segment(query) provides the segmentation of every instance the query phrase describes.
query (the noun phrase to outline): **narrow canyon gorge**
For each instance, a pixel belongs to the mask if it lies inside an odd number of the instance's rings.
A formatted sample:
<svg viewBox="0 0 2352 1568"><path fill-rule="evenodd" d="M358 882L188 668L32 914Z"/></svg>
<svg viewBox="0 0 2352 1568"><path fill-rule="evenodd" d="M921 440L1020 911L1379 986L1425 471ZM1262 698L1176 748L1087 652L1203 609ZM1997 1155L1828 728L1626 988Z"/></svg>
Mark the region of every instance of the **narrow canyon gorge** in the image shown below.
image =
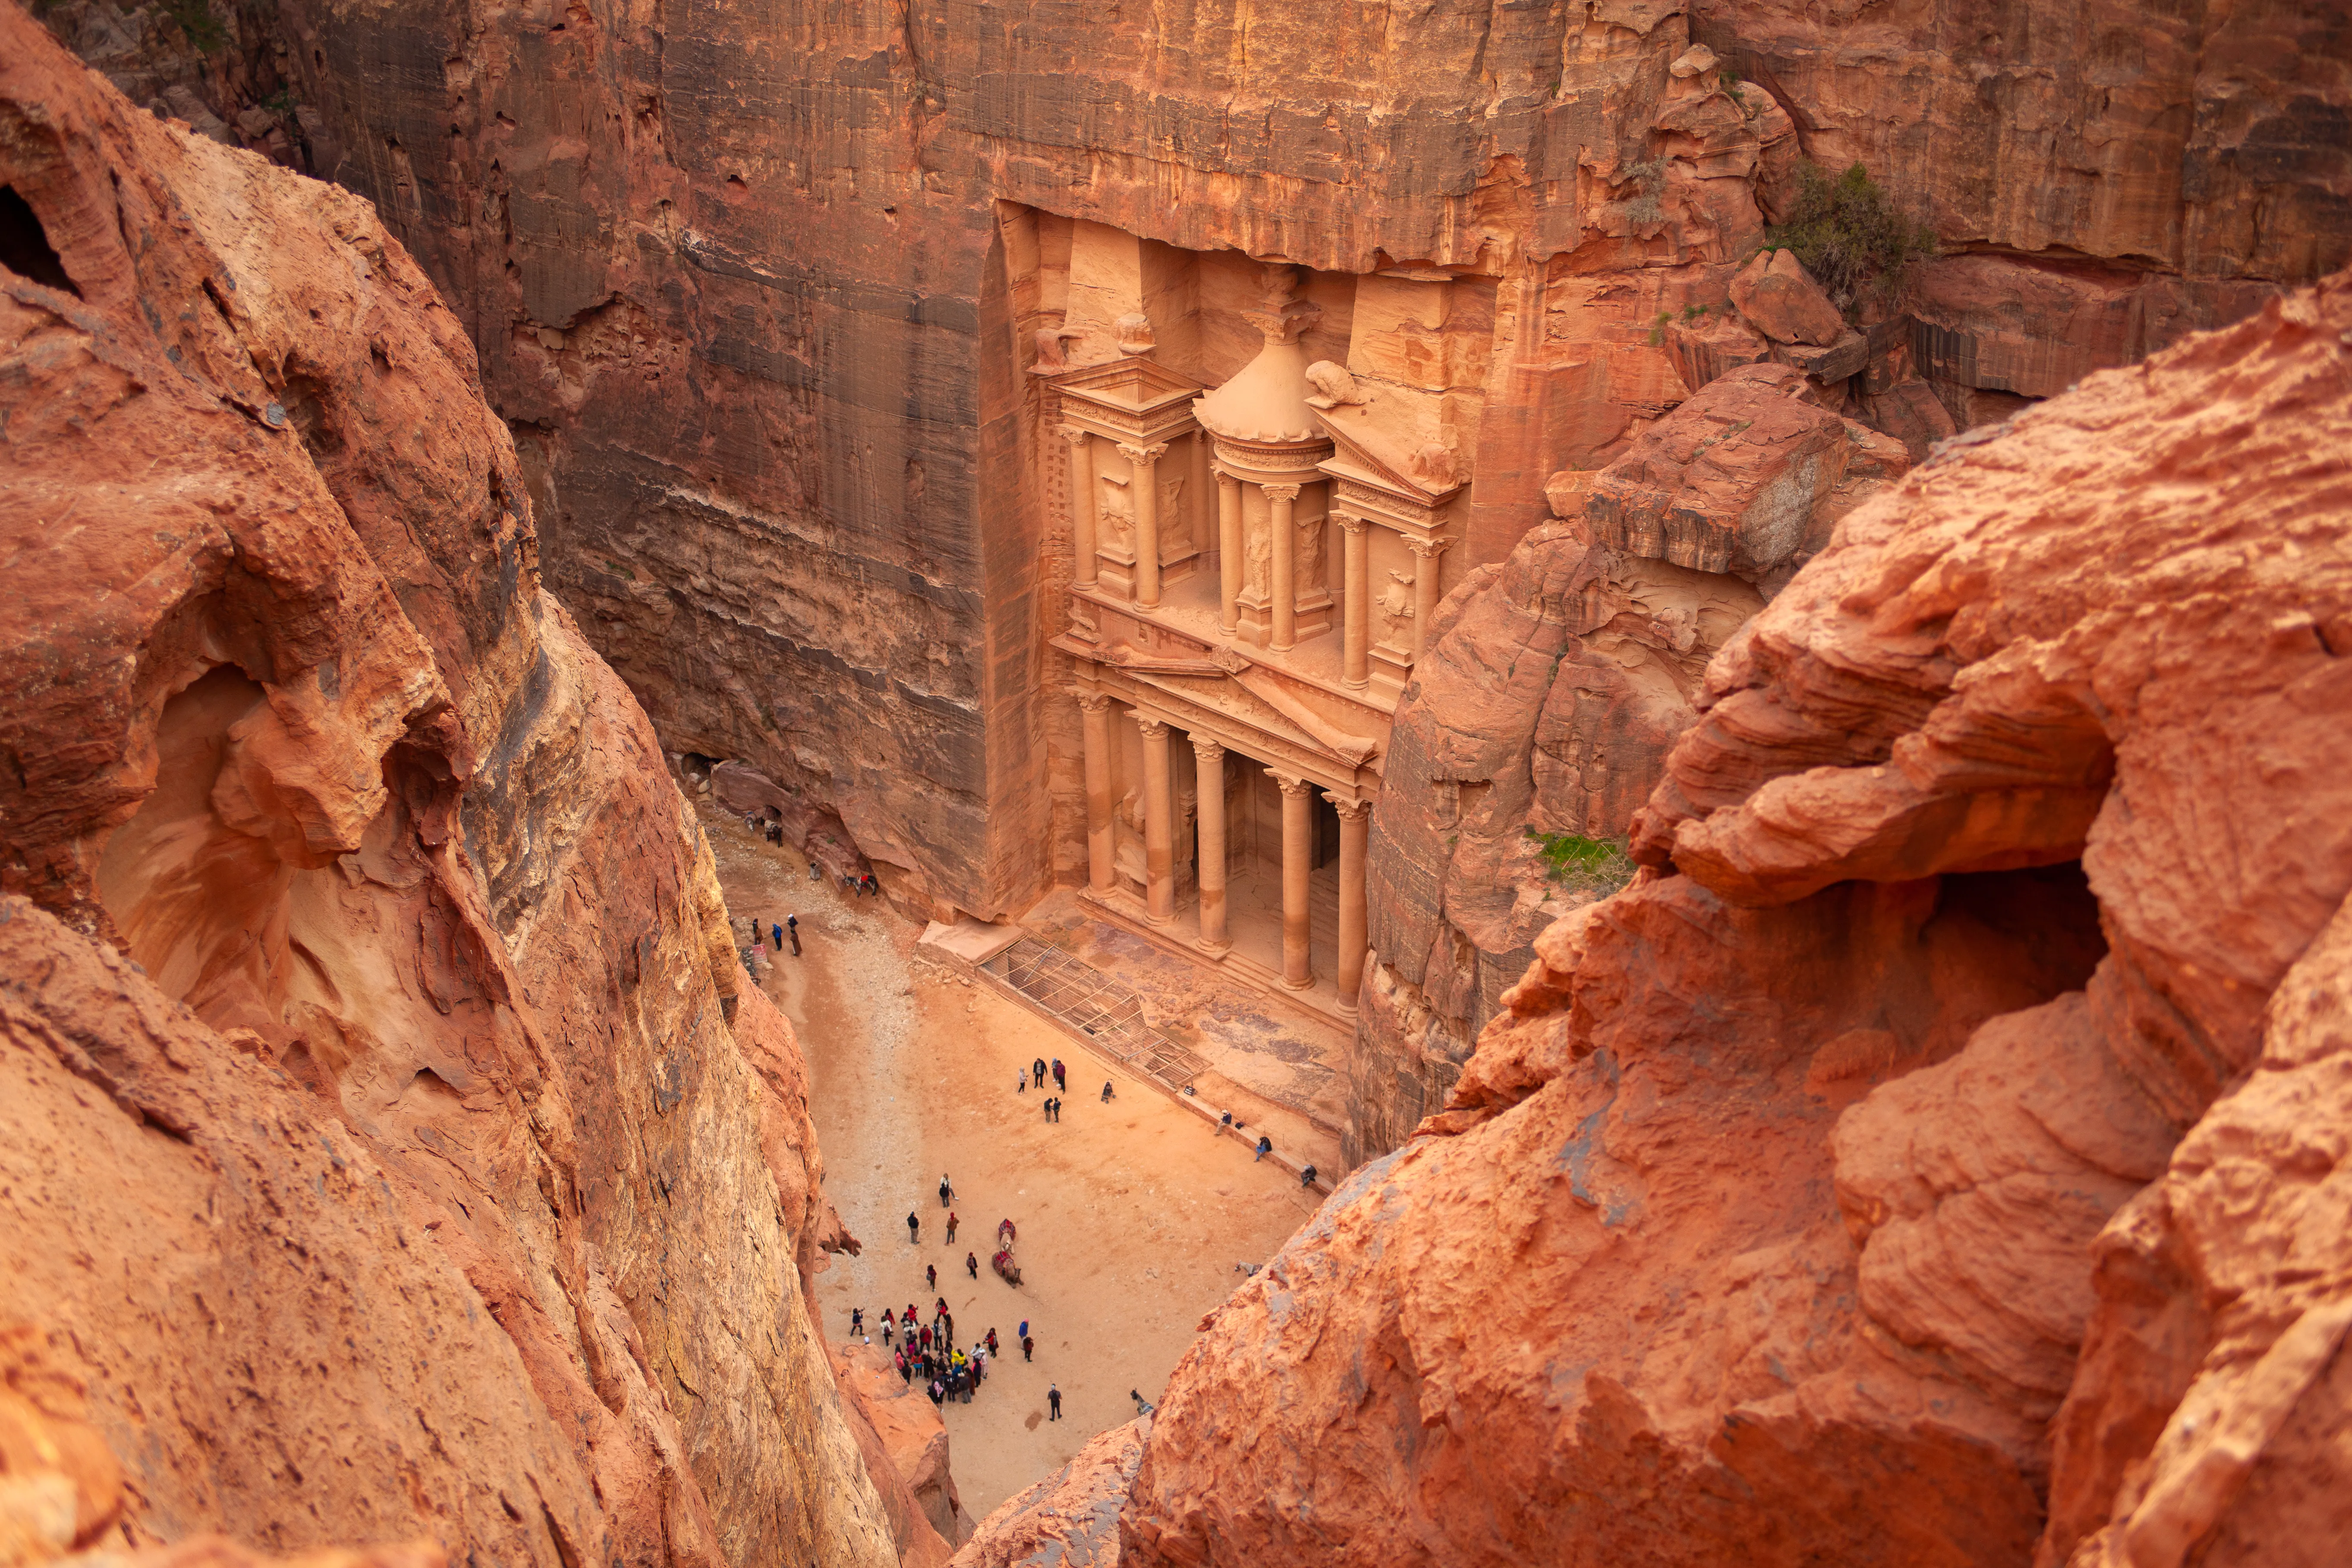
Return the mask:
<svg viewBox="0 0 2352 1568"><path fill-rule="evenodd" d="M0 1568L942 1568L1819 1564L2332 1568L2352 1553L2352 16L2337 0L2174 5L1581 0L1162 6L590 0L0 0Z"/></svg>

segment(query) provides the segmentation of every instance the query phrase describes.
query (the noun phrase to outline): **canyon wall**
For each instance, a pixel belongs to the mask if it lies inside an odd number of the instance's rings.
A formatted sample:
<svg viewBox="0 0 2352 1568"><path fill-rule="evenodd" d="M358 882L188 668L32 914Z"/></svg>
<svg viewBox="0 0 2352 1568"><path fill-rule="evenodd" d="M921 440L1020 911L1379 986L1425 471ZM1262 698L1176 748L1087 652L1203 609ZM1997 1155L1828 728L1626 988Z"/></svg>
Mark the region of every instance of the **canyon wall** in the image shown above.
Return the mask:
<svg viewBox="0 0 2352 1568"><path fill-rule="evenodd" d="M1634 1L1389 14L1216 4L1176 16L1031 16L960 1L908 8L677 3L288 0L235 11L248 71L215 71L218 120L369 196L443 289L476 344L490 399L512 424L545 531L550 582L678 750L743 760L815 807L831 806L911 900L1005 913L1068 869L1076 726L1047 637L1062 625L1057 443L1038 419L1035 333L1084 313L1039 293L1026 213L1092 224L1194 253L1237 252L1359 277L1386 269L1486 281L1494 300L1476 335L1465 569L1500 560L1546 513L1541 487L1555 470L1596 471L1685 395L1688 353L1661 340L1657 318L1715 302L1785 199L1797 157L1861 158L1959 253L1922 270L1907 304L1875 311L1851 412L1914 446L2245 310L2347 258L2344 50L2284 1L2151 25L2032 5L1985 16L1914 5L1854 13ZM109 0L71 0L56 25L137 91L152 85Z"/></svg>
<svg viewBox="0 0 2352 1568"><path fill-rule="evenodd" d="M929 1529L897 1477L870 1478L807 1304L822 1247L851 1246L824 1197L798 1047L782 1016L742 980L709 854L643 712L541 584L525 477L504 424L484 404L467 335L365 201L167 125L121 98L12 6L0 12L0 510L10 602L0 647L0 1310L14 1345L78 1396L120 1479L119 1511L67 1532L138 1547L219 1531L268 1553L422 1538L459 1562L883 1564L919 1552Z"/></svg>
<svg viewBox="0 0 2352 1568"><path fill-rule="evenodd" d="M1551 924L1441 1111L1400 1150L1362 1165L1266 1269L1213 1314L1160 1402L1122 1519L1122 1562L2122 1564L2324 1563L2347 1530L2346 1068L2352 1064L2352 274L2021 414L1994 438L1949 448L1842 520L1827 547L1718 653L1636 829L1634 884Z"/></svg>

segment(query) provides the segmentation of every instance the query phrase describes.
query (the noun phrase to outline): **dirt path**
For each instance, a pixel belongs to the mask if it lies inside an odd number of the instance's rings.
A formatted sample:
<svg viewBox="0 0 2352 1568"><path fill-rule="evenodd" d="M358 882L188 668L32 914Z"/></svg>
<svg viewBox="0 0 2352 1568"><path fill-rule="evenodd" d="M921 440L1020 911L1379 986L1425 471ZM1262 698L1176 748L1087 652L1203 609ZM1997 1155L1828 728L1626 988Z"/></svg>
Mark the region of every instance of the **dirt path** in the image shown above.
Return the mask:
<svg viewBox="0 0 2352 1568"><path fill-rule="evenodd" d="M1317 1197L1141 1084L1108 1068L1030 1012L913 957L919 930L874 899L856 900L808 879L804 864L754 840L738 821L704 810L730 909L739 920L799 914L805 957L776 962L765 987L793 1021L811 1068L814 1110L833 1200L865 1248L860 1258L836 1257L818 1285L828 1335L845 1336L851 1306L865 1307L870 1330L883 1309L945 1298L966 1345L995 1327L1008 1354L971 1404L947 1406L954 1476L974 1519L1068 1460L1090 1436L1135 1415L1129 1388L1155 1401L1204 1314L1240 1282L1236 1262L1263 1263L1313 1210ZM1019 1072L1037 1057L1061 1058L1071 1073L1062 1122L1046 1124L1039 1091L1015 1092ZM995 1224L1007 1216L1019 1226L1023 1288L1008 1288L988 1268ZM953 1179L961 1229L950 1248L936 1189L943 1173ZM1037 1342L1037 1361L1024 1365L1015 1341L1024 1318ZM1063 1391L1064 1420L1047 1420L1048 1380ZM908 1242L908 1212L921 1218L921 1244ZM925 1285L924 1265L939 1268L939 1289ZM1105 1078L1114 1082L1113 1103L1098 1100ZM980 1278L966 1275L965 1254L977 1258Z"/></svg>

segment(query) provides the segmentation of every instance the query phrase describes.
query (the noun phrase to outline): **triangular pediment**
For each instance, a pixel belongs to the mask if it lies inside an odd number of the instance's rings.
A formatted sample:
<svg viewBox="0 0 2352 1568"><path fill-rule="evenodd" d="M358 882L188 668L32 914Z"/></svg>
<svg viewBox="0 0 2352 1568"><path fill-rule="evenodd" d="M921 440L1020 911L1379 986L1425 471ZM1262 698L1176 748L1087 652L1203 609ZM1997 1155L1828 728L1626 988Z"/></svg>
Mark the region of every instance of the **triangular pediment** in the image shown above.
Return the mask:
<svg viewBox="0 0 2352 1568"><path fill-rule="evenodd" d="M1335 455L1321 465L1327 471L1342 472L1345 477L1389 489L1423 506L1434 505L1463 487L1460 479L1435 489L1409 473L1404 452L1395 450L1396 434L1373 420L1363 405L1337 405L1328 410L1317 409L1317 419L1334 444Z"/></svg>

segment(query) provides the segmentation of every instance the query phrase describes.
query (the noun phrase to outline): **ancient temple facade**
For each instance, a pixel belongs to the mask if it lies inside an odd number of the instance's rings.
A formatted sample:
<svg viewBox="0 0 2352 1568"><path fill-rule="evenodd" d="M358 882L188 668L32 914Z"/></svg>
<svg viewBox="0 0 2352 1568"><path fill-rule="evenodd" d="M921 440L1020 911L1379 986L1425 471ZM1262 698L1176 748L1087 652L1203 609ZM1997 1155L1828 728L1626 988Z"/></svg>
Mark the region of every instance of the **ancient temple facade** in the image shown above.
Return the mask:
<svg viewBox="0 0 2352 1568"><path fill-rule="evenodd" d="M1067 622L1052 645L1065 658L1083 781L1084 890L1103 908L1248 984L1277 990L1343 1021L1354 1015L1366 965L1365 853L1391 721L1456 565L1465 490L1449 419L1462 402L1441 351L1419 386L1383 376L1377 351L1352 352L1364 324L1443 347L1452 278L1335 279L1285 264L1188 257L1092 226L1072 225L1064 322L1039 331L1036 415L1061 463L1061 526L1045 535L1066 559ZM1234 360L1236 323L1255 340L1239 370L1203 377L1204 338ZM1086 308L1131 307L1088 331Z"/></svg>

